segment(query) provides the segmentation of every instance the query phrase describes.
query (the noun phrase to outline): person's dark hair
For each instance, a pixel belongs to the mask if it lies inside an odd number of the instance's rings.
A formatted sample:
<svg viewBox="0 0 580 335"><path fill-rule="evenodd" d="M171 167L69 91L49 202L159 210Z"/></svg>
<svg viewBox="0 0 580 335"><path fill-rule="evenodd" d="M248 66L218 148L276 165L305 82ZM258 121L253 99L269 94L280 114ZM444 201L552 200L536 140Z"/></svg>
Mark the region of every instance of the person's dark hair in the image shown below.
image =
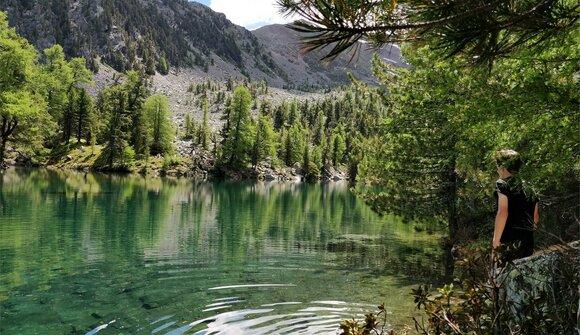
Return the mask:
<svg viewBox="0 0 580 335"><path fill-rule="evenodd" d="M495 157L495 161L497 166L506 168L510 173L518 172L523 163L519 153L510 149L500 150L500 151L496 152Z"/></svg>

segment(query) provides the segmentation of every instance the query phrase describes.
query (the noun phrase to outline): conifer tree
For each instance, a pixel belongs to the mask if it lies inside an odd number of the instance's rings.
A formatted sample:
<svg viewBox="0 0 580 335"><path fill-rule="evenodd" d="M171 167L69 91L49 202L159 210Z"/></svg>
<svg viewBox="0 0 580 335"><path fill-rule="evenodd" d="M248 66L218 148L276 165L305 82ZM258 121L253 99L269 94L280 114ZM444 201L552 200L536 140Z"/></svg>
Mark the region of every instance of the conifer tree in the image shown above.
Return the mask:
<svg viewBox="0 0 580 335"><path fill-rule="evenodd" d="M174 133L169 114L169 104L166 96L159 94L155 94L147 98L143 106L147 121L147 126L150 140L150 153L153 155L169 153L172 149L174 136Z"/></svg>
<svg viewBox="0 0 580 335"><path fill-rule="evenodd" d="M232 98L228 97L224 105L224 107L222 115L219 119L224 122L220 134L222 138L222 145L227 139L227 137L230 131L230 118L231 112Z"/></svg>
<svg viewBox="0 0 580 335"><path fill-rule="evenodd" d="M193 121L192 122L191 114L189 113L187 113L185 117L185 125L184 123L185 130L184 139L192 139L194 134L195 125Z"/></svg>
<svg viewBox="0 0 580 335"><path fill-rule="evenodd" d="M258 118L255 140L254 140L252 152L252 163L254 166L269 157L271 158L272 162L276 162L276 135L271 120L267 116L261 115Z"/></svg>
<svg viewBox="0 0 580 335"><path fill-rule="evenodd" d="M72 71L68 63L65 58L64 51L60 45L55 45L44 50L45 64L42 68L41 75L41 82L45 96L47 96L48 110L53 119L57 122L61 135L62 140L68 141L67 136L70 136L72 123L71 117L72 111L68 102L72 97L72 86L68 87L72 81Z"/></svg>
<svg viewBox="0 0 580 335"><path fill-rule="evenodd" d="M285 128L283 128L280 133L279 148L279 156L282 161L284 165L288 166L292 165L292 146L291 139L289 135L289 131Z"/></svg>
<svg viewBox="0 0 580 335"><path fill-rule="evenodd" d="M127 93L119 83L118 78L113 85L105 89L101 93L101 100L100 105L102 110L102 114L107 117L107 122L105 138L105 145L103 151L103 156L108 169L112 170L117 162L124 161L123 157L128 146L130 134L127 129L131 123L131 116L126 109L127 103Z"/></svg>
<svg viewBox="0 0 580 335"><path fill-rule="evenodd" d="M282 105L277 106L274 111L274 127L278 132L286 124L287 120L287 103L283 101Z"/></svg>
<svg viewBox="0 0 580 335"><path fill-rule="evenodd" d="M91 97L83 87L78 90L78 96L76 102L76 135L77 143L81 143L81 141L84 137L87 143L90 142L90 129L92 129L96 126L92 124L96 122L96 118L93 116L94 112L94 103Z"/></svg>
<svg viewBox="0 0 580 335"><path fill-rule="evenodd" d="M162 54L159 59L158 67L159 73L163 75L167 75L169 72L169 63L166 58L165 55L166 54Z"/></svg>
<svg viewBox="0 0 580 335"><path fill-rule="evenodd" d="M304 148L306 144L307 134L307 130L303 128L300 123L296 123L284 131L283 142L283 155L284 161L287 166L291 166L295 163L301 163L303 160Z"/></svg>
<svg viewBox="0 0 580 335"><path fill-rule="evenodd" d="M89 118L82 118L90 111L90 97L88 96L85 88L78 85L82 84L93 84L92 77L92 73L87 69L85 59L81 57L74 58L67 64L71 72L71 76L67 89L67 104L63 120L63 137L67 143L75 130L75 123L76 125L77 141L79 141L80 131L85 125L82 123ZM83 108L83 110L78 109Z"/></svg>
<svg viewBox="0 0 580 335"><path fill-rule="evenodd" d="M259 113L261 115L271 117L272 113L272 105L270 101L268 100L263 99L260 104Z"/></svg>
<svg viewBox="0 0 580 335"><path fill-rule="evenodd" d="M143 104L145 100L149 95L149 82L145 72L128 71L125 77L125 83L123 86L127 96L126 106L125 107L131 118L130 133L130 144L133 148L136 154L142 157L149 155L149 143L146 119L143 110Z"/></svg>
<svg viewBox="0 0 580 335"><path fill-rule="evenodd" d="M417 67L414 71L400 70L389 72L391 67L385 64L379 64L382 69L382 79L388 86L391 95L387 98L390 108L381 127L381 138L372 138L365 146L373 146L375 150L366 150L372 157L365 157L365 175L381 176L377 179L384 191L368 196L370 202L378 212L388 210L411 219L416 219L447 222L450 238L454 238L458 228L457 205L458 186L457 171L457 155L456 146L467 130L458 112L469 105L462 101L469 96L468 83L472 83L473 78L468 76L461 79L460 71L450 71L455 61L436 61L432 52L426 47L417 51L412 60ZM433 67L433 62L437 62L437 66ZM461 81L467 85L458 85Z"/></svg>
<svg viewBox="0 0 580 335"><path fill-rule="evenodd" d="M250 159L250 154L254 137L255 130L251 116L251 106L252 102L249 90L245 86L240 86L235 89L229 110L228 127L222 149L221 159L223 164L230 168L243 168Z"/></svg>
<svg viewBox="0 0 580 335"><path fill-rule="evenodd" d="M331 151L331 158L333 166L335 167L343 162L344 156L346 149L346 143L344 135L344 130L342 126L338 126L334 131L330 141Z"/></svg>
<svg viewBox="0 0 580 335"><path fill-rule="evenodd" d="M155 75L155 58L154 51L149 48L146 48L143 54L143 60L145 73L152 76Z"/></svg>
<svg viewBox="0 0 580 335"><path fill-rule="evenodd" d="M203 116L202 123L200 126L199 136L199 140L198 142L202 147L205 150L209 150L210 138L211 131L209 127L208 120L209 107L208 106L208 101L206 98L203 103Z"/></svg>
<svg viewBox="0 0 580 335"><path fill-rule="evenodd" d="M322 154L322 150L320 146L316 146L311 150L310 161L310 165L309 170L310 174L317 177L317 179L320 175L320 172L323 166Z"/></svg>
<svg viewBox="0 0 580 335"><path fill-rule="evenodd" d="M326 118L322 113L317 113L317 114L314 125L313 126L314 131L313 136L313 144L322 146L323 148L326 140L325 130Z"/></svg>
<svg viewBox="0 0 580 335"><path fill-rule="evenodd" d="M228 78L226 82L226 90L228 91L232 91L234 88L234 83L231 77L228 77Z"/></svg>
<svg viewBox="0 0 580 335"><path fill-rule="evenodd" d="M303 159L303 168L304 178L308 181L313 181L318 179L320 174L320 168L317 164L313 159L313 158L317 159L319 157L312 157L312 151L308 144L305 147Z"/></svg>
<svg viewBox="0 0 580 335"><path fill-rule="evenodd" d="M289 106L288 117L288 124L291 125L295 124L298 120L299 116L298 109L298 103L296 98L294 98L290 104Z"/></svg>

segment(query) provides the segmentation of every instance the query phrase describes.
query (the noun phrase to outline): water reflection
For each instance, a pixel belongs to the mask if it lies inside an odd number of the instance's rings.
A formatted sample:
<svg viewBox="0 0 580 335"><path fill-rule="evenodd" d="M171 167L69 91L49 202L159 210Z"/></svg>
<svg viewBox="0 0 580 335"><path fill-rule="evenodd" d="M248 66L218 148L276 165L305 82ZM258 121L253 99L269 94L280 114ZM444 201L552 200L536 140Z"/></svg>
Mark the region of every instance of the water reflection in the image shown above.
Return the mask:
<svg viewBox="0 0 580 335"><path fill-rule="evenodd" d="M110 175L60 171L12 169L0 174L0 330L1 334L120 334L275 334L279 333L334 334L340 320L365 313L385 301L395 325L406 322L413 305L409 292L411 286L426 281L436 281L441 275L438 235L419 232L393 218L377 216L349 192L346 184L311 185L284 183L199 182L183 179L152 179L128 175Z"/></svg>

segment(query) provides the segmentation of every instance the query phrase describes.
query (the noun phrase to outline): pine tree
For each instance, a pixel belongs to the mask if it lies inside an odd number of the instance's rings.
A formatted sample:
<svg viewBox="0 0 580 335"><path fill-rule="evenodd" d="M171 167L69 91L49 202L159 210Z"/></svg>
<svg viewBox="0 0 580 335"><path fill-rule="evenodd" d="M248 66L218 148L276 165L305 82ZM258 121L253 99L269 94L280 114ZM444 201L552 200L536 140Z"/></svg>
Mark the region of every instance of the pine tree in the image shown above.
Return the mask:
<svg viewBox="0 0 580 335"><path fill-rule="evenodd" d="M174 133L169 114L169 104L166 96L159 94L154 94L146 100L143 107L147 121L147 126L150 140L150 151L151 155L164 154L171 152L173 145Z"/></svg>
<svg viewBox="0 0 580 335"><path fill-rule="evenodd" d="M326 141L325 126L326 122L326 117L321 113L317 113L317 116L313 127L314 129L313 140L313 144L318 145L320 145L324 147L323 143Z"/></svg>
<svg viewBox="0 0 580 335"><path fill-rule="evenodd" d="M107 119L107 126L105 137L105 146L103 150L103 155L107 168L111 171L119 161L124 161L123 157L126 149L129 145L128 142L130 135L128 128L131 123L130 113L126 110L127 100L127 93L117 81L112 86L107 88L101 92L101 102L102 114L106 115Z"/></svg>
<svg viewBox="0 0 580 335"><path fill-rule="evenodd" d="M87 143L90 142L90 138L91 130L96 126L92 124L96 122L96 118L93 116L94 112L94 105L93 101L91 97L84 88L80 88L76 102L76 135L77 143L81 143L81 141L84 137Z"/></svg>
<svg viewBox="0 0 580 335"><path fill-rule="evenodd" d="M185 130L184 139L192 139L193 137L195 127L191 117L191 113L187 113L185 117L185 126L184 124Z"/></svg>
<svg viewBox="0 0 580 335"><path fill-rule="evenodd" d="M82 97L80 95L85 89L79 86L81 84L93 84L92 78L92 74L86 67L86 62L84 58L73 58L67 65L70 70L70 81L62 84L67 85L67 104L63 118L63 137L67 143L73 134L75 126L75 115L79 115L79 113L83 113L84 111L75 110L75 107L84 107L83 105L79 105L75 102ZM88 99L85 91L85 95L81 99ZM81 127L82 127L82 123L76 127ZM82 121L82 118L78 120Z"/></svg>
<svg viewBox="0 0 580 335"><path fill-rule="evenodd" d="M125 83L123 86L127 96L126 106L126 110L131 116L130 134L131 132L130 143L137 155L144 157L149 154L149 140L147 137L148 134L146 120L143 110L143 104L145 100L149 95L149 80L144 72L129 71L125 77Z"/></svg>
<svg viewBox="0 0 580 335"><path fill-rule="evenodd" d="M71 116L72 112L69 102L72 94L72 85L69 91L69 86L72 81L72 71L68 63L65 58L64 51L60 45L55 45L44 50L45 64L41 70L41 78L40 83L47 98L48 107L48 111L52 117L57 122L61 135L61 139L67 141L71 134L72 124Z"/></svg>
<svg viewBox="0 0 580 335"><path fill-rule="evenodd" d="M317 179L320 175L320 172L323 166L322 154L322 150L320 146L316 146L312 149L310 157L310 164L309 171L310 169L310 174L317 177Z"/></svg>
<svg viewBox="0 0 580 335"><path fill-rule="evenodd" d="M274 111L274 128L278 131L280 131L285 124L287 119L287 105L285 101L283 104L276 107Z"/></svg>
<svg viewBox="0 0 580 335"><path fill-rule="evenodd" d="M211 131L209 127L208 120L208 111L209 113L208 101L209 100L205 99L203 105L203 118L202 123L200 126L199 135L199 139L198 143L201 145L204 150L209 150L210 138Z"/></svg>
<svg viewBox="0 0 580 335"><path fill-rule="evenodd" d="M223 145L227 140L227 138L230 132L230 120L232 101L231 96L230 98L229 96L224 105L224 109L222 114L220 118L220 120L224 122L222 128L220 132L222 139L221 143L223 147Z"/></svg>
<svg viewBox="0 0 580 335"><path fill-rule="evenodd" d="M472 77L467 76L460 79L460 71L454 71L454 60L446 61L437 61L433 58L434 54L427 47L419 50L412 59L416 68L412 73L402 70L393 70L389 65L379 64L384 75L382 79L391 94L387 97L390 108L381 126L381 138L372 138L365 143L365 148L371 147L375 150L366 150L369 156L365 158L364 170L367 177L372 175L384 191L378 193L370 194L367 198L374 208L379 211L389 211L410 219L414 219L447 222L450 238L454 238L458 228L457 202L459 182L457 175L457 146L464 137L465 132L469 131L460 111L471 104L465 102L469 95L469 86L476 84Z"/></svg>
<svg viewBox="0 0 580 335"><path fill-rule="evenodd" d="M297 122L299 117L298 108L298 103L296 98L294 98L290 104L289 108L288 117L288 123L289 125L293 125Z"/></svg>
<svg viewBox="0 0 580 335"><path fill-rule="evenodd" d="M268 94L268 86L266 81L264 80L263 79L260 83L260 91L262 95L267 94Z"/></svg>
<svg viewBox="0 0 580 335"><path fill-rule="evenodd" d="M283 129L281 136L281 146L280 157L284 162L287 166L291 166L295 163L299 163L303 161L304 148L306 144L307 134L307 130L303 128L300 123L296 123L287 129Z"/></svg>
<svg viewBox="0 0 580 335"><path fill-rule="evenodd" d="M276 134L273 128L271 120L266 116L258 116L258 119L255 139L253 144L252 155L252 164L255 166L260 162L268 158L269 157L273 163L276 161Z"/></svg>
<svg viewBox="0 0 580 335"><path fill-rule="evenodd" d="M155 53L151 48L147 48L144 50L143 57L143 61L145 69L145 73L152 76L155 75L156 71L155 70L156 66L155 61Z"/></svg>
<svg viewBox="0 0 580 335"><path fill-rule="evenodd" d="M342 126L338 126L334 131L330 141L331 147L331 158L333 166L335 167L339 164L343 163L345 153L346 149L346 144L344 132L344 128Z"/></svg>
<svg viewBox="0 0 580 335"><path fill-rule="evenodd" d="M228 168L243 168L249 159L255 130L251 116L251 106L252 102L249 90L245 87L239 86L234 91L230 108L228 121L229 129L223 143L222 152L222 161Z"/></svg>
<svg viewBox="0 0 580 335"><path fill-rule="evenodd" d="M302 162L304 176L306 180L313 180L317 178L318 176L314 168L314 164L311 161L311 157L310 148L307 144L305 147L303 158L303 164Z"/></svg>
<svg viewBox="0 0 580 335"><path fill-rule="evenodd" d="M159 73L163 75L167 75L169 72L169 63L166 58L164 54L162 54L159 59L158 67Z"/></svg>
<svg viewBox="0 0 580 335"><path fill-rule="evenodd" d="M272 105L270 101L268 100L262 100L260 104L259 113L261 115L271 117L272 113Z"/></svg>

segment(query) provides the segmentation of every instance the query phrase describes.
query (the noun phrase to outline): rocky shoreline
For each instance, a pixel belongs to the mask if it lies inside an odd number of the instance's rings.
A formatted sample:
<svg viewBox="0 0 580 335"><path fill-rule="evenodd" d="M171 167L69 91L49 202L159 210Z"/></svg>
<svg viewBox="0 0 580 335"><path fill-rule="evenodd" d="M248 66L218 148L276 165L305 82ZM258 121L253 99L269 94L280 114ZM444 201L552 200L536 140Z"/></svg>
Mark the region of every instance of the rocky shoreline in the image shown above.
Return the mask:
<svg viewBox="0 0 580 335"><path fill-rule="evenodd" d="M216 168L216 161L213 153L199 148L187 149L186 146L180 145L177 151L177 155L173 158L176 163L166 165L164 156L151 157L146 160L137 160L134 167L115 166L112 170L88 164L81 158L73 154L68 154L58 161L47 163L36 163L24 153L14 148L10 148L8 157L0 167L0 171L12 167L44 167L50 169L88 171L95 171L107 173L133 173L156 177L183 177L199 179L220 179L240 181L248 180L294 182L303 182L307 181L301 166L298 162L291 167L276 168L270 161L261 162L255 166L250 166L243 170L229 170ZM348 175L344 172L331 166L326 166L321 169L320 178L313 181L327 182L344 181L349 179ZM85 153L85 149L81 146L80 151Z"/></svg>

